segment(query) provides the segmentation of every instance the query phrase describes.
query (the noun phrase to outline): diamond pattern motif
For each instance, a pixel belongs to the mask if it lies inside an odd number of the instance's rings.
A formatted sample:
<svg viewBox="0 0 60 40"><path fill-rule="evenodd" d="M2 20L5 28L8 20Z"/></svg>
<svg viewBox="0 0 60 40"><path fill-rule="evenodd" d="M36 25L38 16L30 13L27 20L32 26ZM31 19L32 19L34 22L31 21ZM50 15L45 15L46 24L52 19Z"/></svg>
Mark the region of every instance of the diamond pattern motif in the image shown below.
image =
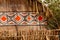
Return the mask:
<svg viewBox="0 0 60 40"><path fill-rule="evenodd" d="M6 21L8 19L4 16L2 16L1 19L2 21Z"/></svg>
<svg viewBox="0 0 60 40"><path fill-rule="evenodd" d="M6 12L6 13L1 12L0 17L0 24L3 25L40 25L40 21L44 20L43 19L42 15L41 17L40 14L36 14L35 12L35 14L31 12L18 12L20 13L16 12L18 13L13 12L15 13L10 12ZM39 21L38 22L38 20L39 20Z"/></svg>
<svg viewBox="0 0 60 40"><path fill-rule="evenodd" d="M20 16L16 16L15 20L18 21L22 18Z"/></svg>
<svg viewBox="0 0 60 40"><path fill-rule="evenodd" d="M42 15L41 17L40 15L38 18L39 21L42 21L43 19Z"/></svg>

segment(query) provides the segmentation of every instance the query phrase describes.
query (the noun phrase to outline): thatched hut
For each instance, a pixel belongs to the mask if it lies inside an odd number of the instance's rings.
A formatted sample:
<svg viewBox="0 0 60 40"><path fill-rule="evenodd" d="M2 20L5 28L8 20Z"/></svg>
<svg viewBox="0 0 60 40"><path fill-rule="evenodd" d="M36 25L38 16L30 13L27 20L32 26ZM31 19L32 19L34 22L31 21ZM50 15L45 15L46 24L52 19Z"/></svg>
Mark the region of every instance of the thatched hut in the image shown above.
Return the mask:
<svg viewBox="0 0 60 40"><path fill-rule="evenodd" d="M0 36L1 36L0 40L2 39L3 40L7 40L5 39L10 40L8 39L13 40L49 40L49 37L45 35L54 35L51 33L53 32L47 29L52 29L46 25L49 25L49 22L51 18L53 19L56 24L55 26L57 27L52 27L53 30L53 28L56 29L58 28L58 24L55 18L54 17L52 11L51 13L51 9L50 11L49 8L45 6L45 5L41 3L37 0L0 0ZM58 39L58 35L56 38ZM55 31L54 30L54 32L55 32ZM57 32L57 34L58 34L58 33ZM3 37L4 37L4 38L3 39ZM55 37L54 36L54 38L55 38ZM50 38L50 40L51 40L51 39Z"/></svg>

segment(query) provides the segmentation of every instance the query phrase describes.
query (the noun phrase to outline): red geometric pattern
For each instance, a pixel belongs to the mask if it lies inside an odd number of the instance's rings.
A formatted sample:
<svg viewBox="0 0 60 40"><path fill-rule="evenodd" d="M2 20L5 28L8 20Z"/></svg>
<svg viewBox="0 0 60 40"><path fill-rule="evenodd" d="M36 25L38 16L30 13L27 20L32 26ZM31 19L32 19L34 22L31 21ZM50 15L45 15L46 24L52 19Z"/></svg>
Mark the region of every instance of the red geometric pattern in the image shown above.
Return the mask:
<svg viewBox="0 0 60 40"><path fill-rule="evenodd" d="M15 20L18 21L22 18L20 16L16 16Z"/></svg>
<svg viewBox="0 0 60 40"><path fill-rule="evenodd" d="M8 19L4 16L2 16L1 19L2 21L6 21Z"/></svg>
<svg viewBox="0 0 60 40"><path fill-rule="evenodd" d="M43 19L42 15L41 17L40 15L38 18L39 21L42 21Z"/></svg>
<svg viewBox="0 0 60 40"><path fill-rule="evenodd" d="M46 22L42 22L44 21L44 19L42 15L30 12L21 12L17 13L19 12L15 13L16 12L12 13L10 12L2 13L1 11L0 16L0 25L39 25Z"/></svg>

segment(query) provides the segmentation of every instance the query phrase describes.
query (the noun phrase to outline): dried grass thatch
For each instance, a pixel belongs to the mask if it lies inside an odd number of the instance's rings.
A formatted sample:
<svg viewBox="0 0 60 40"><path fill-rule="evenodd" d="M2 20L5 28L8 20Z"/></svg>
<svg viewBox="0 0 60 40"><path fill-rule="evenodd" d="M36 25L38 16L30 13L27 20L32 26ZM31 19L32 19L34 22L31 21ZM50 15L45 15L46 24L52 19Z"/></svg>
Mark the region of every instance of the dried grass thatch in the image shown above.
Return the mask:
<svg viewBox="0 0 60 40"><path fill-rule="evenodd" d="M2 36L0 37L0 40L2 39L2 40L9 40L10 39L10 40L51 40L54 39L54 40L59 40L59 36L58 36L58 33L54 36L54 34L53 33L55 32L56 33L55 31L52 33L52 31L50 30L48 31L48 30L45 30L42 28L42 30L38 30L37 27L35 28L36 30L33 30L34 29L33 26L32 27L33 29L30 29L30 26L28 27L27 25L25 28L24 26L16 26L15 24L14 26L3 26L2 27L0 26L0 33L1 35L5 36L4 38ZM43 4L36 0L0 0L0 11L4 12L3 11L12 11L13 12L13 11L32 11L32 12L35 12L36 14L40 14L43 15L46 20L48 22L51 18L55 20L55 23L57 23L58 24L55 18L54 18L53 13L48 9L49 8L42 4ZM50 32L52 36L47 36L50 35ZM43 28L48 29L46 27ZM58 26L56 28L58 28ZM52 39L51 37L53 37ZM7 33L5 34L5 33ZM16 37L16 36L18 36ZM5 37L7 37L5 38ZM48 23L49 24L49 23ZM43 26L42 26L43 27ZM50 28L50 27L49 27ZM55 39L56 38L56 39Z"/></svg>

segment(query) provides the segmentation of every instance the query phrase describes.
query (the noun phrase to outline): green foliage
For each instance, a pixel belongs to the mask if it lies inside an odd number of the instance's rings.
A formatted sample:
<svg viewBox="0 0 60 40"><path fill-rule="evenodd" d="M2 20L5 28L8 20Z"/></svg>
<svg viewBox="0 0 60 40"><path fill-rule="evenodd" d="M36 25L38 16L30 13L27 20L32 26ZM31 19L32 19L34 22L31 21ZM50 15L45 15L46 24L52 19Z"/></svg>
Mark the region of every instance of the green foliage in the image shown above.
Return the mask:
<svg viewBox="0 0 60 40"><path fill-rule="evenodd" d="M46 0L46 3L49 4L48 6L51 9L54 14L55 18L57 19L57 21L59 24L60 25L60 1L57 0L52 0L49 2L48 0ZM53 24L53 23L50 23ZM50 4L49 4L50 3ZM53 21L52 22L53 22Z"/></svg>
<svg viewBox="0 0 60 40"><path fill-rule="evenodd" d="M47 4L48 4L48 7L52 10L53 14L53 15L57 20L57 21L60 26L60 0L46 0L42 3ZM49 25L47 25L51 28L52 28L56 27L54 26L55 24L54 20L51 19L49 22ZM43 0L39 0L41 1Z"/></svg>

